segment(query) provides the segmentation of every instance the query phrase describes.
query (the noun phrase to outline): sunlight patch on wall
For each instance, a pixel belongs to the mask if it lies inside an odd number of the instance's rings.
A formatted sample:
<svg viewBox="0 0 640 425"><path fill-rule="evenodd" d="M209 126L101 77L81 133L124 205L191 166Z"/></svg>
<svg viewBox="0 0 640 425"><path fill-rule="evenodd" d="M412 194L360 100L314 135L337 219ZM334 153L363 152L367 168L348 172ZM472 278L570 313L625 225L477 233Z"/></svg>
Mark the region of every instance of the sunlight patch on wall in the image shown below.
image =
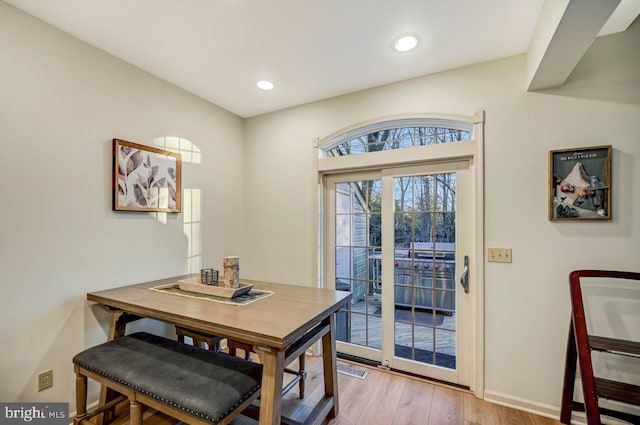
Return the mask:
<svg viewBox="0 0 640 425"><path fill-rule="evenodd" d="M187 139L173 136L163 136L154 138L153 145L174 152L181 154L183 162L201 164L202 162L202 155L200 150L197 146Z"/></svg>
<svg viewBox="0 0 640 425"><path fill-rule="evenodd" d="M183 231L187 239L187 269L188 273L198 273L202 267L202 190L194 188L183 188L182 201ZM181 154L182 163L202 164L202 154L199 148L189 140L181 137L169 136L161 136L153 139L153 145L163 149ZM163 224L167 224L167 213L158 213L157 220Z"/></svg>
<svg viewBox="0 0 640 425"><path fill-rule="evenodd" d="M202 262L202 230L201 213L202 191L199 189L184 189L183 198L183 225L184 233L187 238L188 243L187 254L187 265L189 273L196 273L200 271Z"/></svg>
<svg viewBox="0 0 640 425"><path fill-rule="evenodd" d="M156 212L156 220L159 222L163 224L167 224L167 214L169 213L163 212Z"/></svg>

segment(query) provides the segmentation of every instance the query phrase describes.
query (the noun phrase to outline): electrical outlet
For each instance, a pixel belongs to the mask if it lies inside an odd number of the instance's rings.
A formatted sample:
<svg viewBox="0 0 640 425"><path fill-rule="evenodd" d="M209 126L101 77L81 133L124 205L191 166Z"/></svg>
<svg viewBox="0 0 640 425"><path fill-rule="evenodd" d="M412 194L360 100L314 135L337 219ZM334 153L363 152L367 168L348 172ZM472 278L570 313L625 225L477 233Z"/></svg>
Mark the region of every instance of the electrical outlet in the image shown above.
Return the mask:
<svg viewBox="0 0 640 425"><path fill-rule="evenodd" d="M512 263L512 248L488 248L488 261L493 262Z"/></svg>
<svg viewBox="0 0 640 425"><path fill-rule="evenodd" d="M38 390L39 392L49 388L53 386L53 376L52 369L49 369L38 374Z"/></svg>

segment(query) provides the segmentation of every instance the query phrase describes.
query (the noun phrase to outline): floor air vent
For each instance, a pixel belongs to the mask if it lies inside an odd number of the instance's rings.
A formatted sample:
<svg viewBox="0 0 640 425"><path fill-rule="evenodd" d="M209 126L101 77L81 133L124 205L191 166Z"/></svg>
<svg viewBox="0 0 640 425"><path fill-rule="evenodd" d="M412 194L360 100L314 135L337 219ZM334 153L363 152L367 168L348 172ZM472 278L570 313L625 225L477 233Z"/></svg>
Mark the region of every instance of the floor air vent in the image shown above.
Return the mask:
<svg viewBox="0 0 640 425"><path fill-rule="evenodd" d="M364 379L367 375L368 372L365 370L345 365L339 363L337 366L337 372L350 376L361 379Z"/></svg>

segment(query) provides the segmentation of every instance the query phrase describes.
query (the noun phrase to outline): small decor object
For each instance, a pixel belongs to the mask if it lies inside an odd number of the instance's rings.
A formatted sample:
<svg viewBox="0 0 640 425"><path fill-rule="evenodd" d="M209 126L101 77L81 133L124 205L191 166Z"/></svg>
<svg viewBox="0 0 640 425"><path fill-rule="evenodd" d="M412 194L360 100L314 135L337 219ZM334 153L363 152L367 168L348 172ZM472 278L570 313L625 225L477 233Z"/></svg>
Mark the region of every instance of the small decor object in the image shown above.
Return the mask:
<svg viewBox="0 0 640 425"><path fill-rule="evenodd" d="M181 212L181 154L113 138L113 210L126 211Z"/></svg>
<svg viewBox="0 0 640 425"><path fill-rule="evenodd" d="M218 271L211 268L207 268L209 269L201 269L200 273L201 273L200 281L202 284L209 285L213 285L217 286L218 284Z"/></svg>
<svg viewBox="0 0 640 425"><path fill-rule="evenodd" d="M273 295L274 291L261 290L253 289L254 284L241 283L239 289L227 288L222 286L204 285L200 284L198 276L173 283L160 285L150 288L151 291L159 292L177 296L202 300L212 302L240 306L244 306Z"/></svg>
<svg viewBox="0 0 640 425"><path fill-rule="evenodd" d="M239 257L235 256L228 256L223 259L223 264L224 270L223 283L225 287L230 288L239 288Z"/></svg>
<svg viewBox="0 0 640 425"><path fill-rule="evenodd" d="M549 178L549 220L611 220L611 145L582 148L550 151L549 158L550 173Z"/></svg>
<svg viewBox="0 0 640 425"><path fill-rule="evenodd" d="M254 285L252 284L239 284L239 286L235 288L212 285L203 285L198 277L194 277L183 279L178 281L178 286L180 290L201 294L229 299L234 298L249 293Z"/></svg>

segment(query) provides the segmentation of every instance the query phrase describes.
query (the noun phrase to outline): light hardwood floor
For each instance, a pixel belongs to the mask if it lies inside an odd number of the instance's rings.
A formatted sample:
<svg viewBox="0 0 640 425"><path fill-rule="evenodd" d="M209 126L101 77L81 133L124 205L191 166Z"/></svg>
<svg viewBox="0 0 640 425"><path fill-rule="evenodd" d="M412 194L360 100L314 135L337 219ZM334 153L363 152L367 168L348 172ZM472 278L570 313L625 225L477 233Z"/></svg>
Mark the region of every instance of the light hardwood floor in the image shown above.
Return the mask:
<svg viewBox="0 0 640 425"><path fill-rule="evenodd" d="M393 373L348 362L340 361L341 363L367 370L368 374L364 380L338 373L338 382L340 402L340 414L328 425L560 425L559 421L504 407L477 399L470 392ZM294 419L301 419L310 411L313 404L323 394L322 363L320 357L307 357L308 378L306 382L306 397L302 400L298 399L297 387L287 394L283 401L283 413ZM178 421L149 409L144 415L144 425L176 425ZM257 421L241 416L232 421L232 425L255 425ZM126 415L113 425L129 425Z"/></svg>

